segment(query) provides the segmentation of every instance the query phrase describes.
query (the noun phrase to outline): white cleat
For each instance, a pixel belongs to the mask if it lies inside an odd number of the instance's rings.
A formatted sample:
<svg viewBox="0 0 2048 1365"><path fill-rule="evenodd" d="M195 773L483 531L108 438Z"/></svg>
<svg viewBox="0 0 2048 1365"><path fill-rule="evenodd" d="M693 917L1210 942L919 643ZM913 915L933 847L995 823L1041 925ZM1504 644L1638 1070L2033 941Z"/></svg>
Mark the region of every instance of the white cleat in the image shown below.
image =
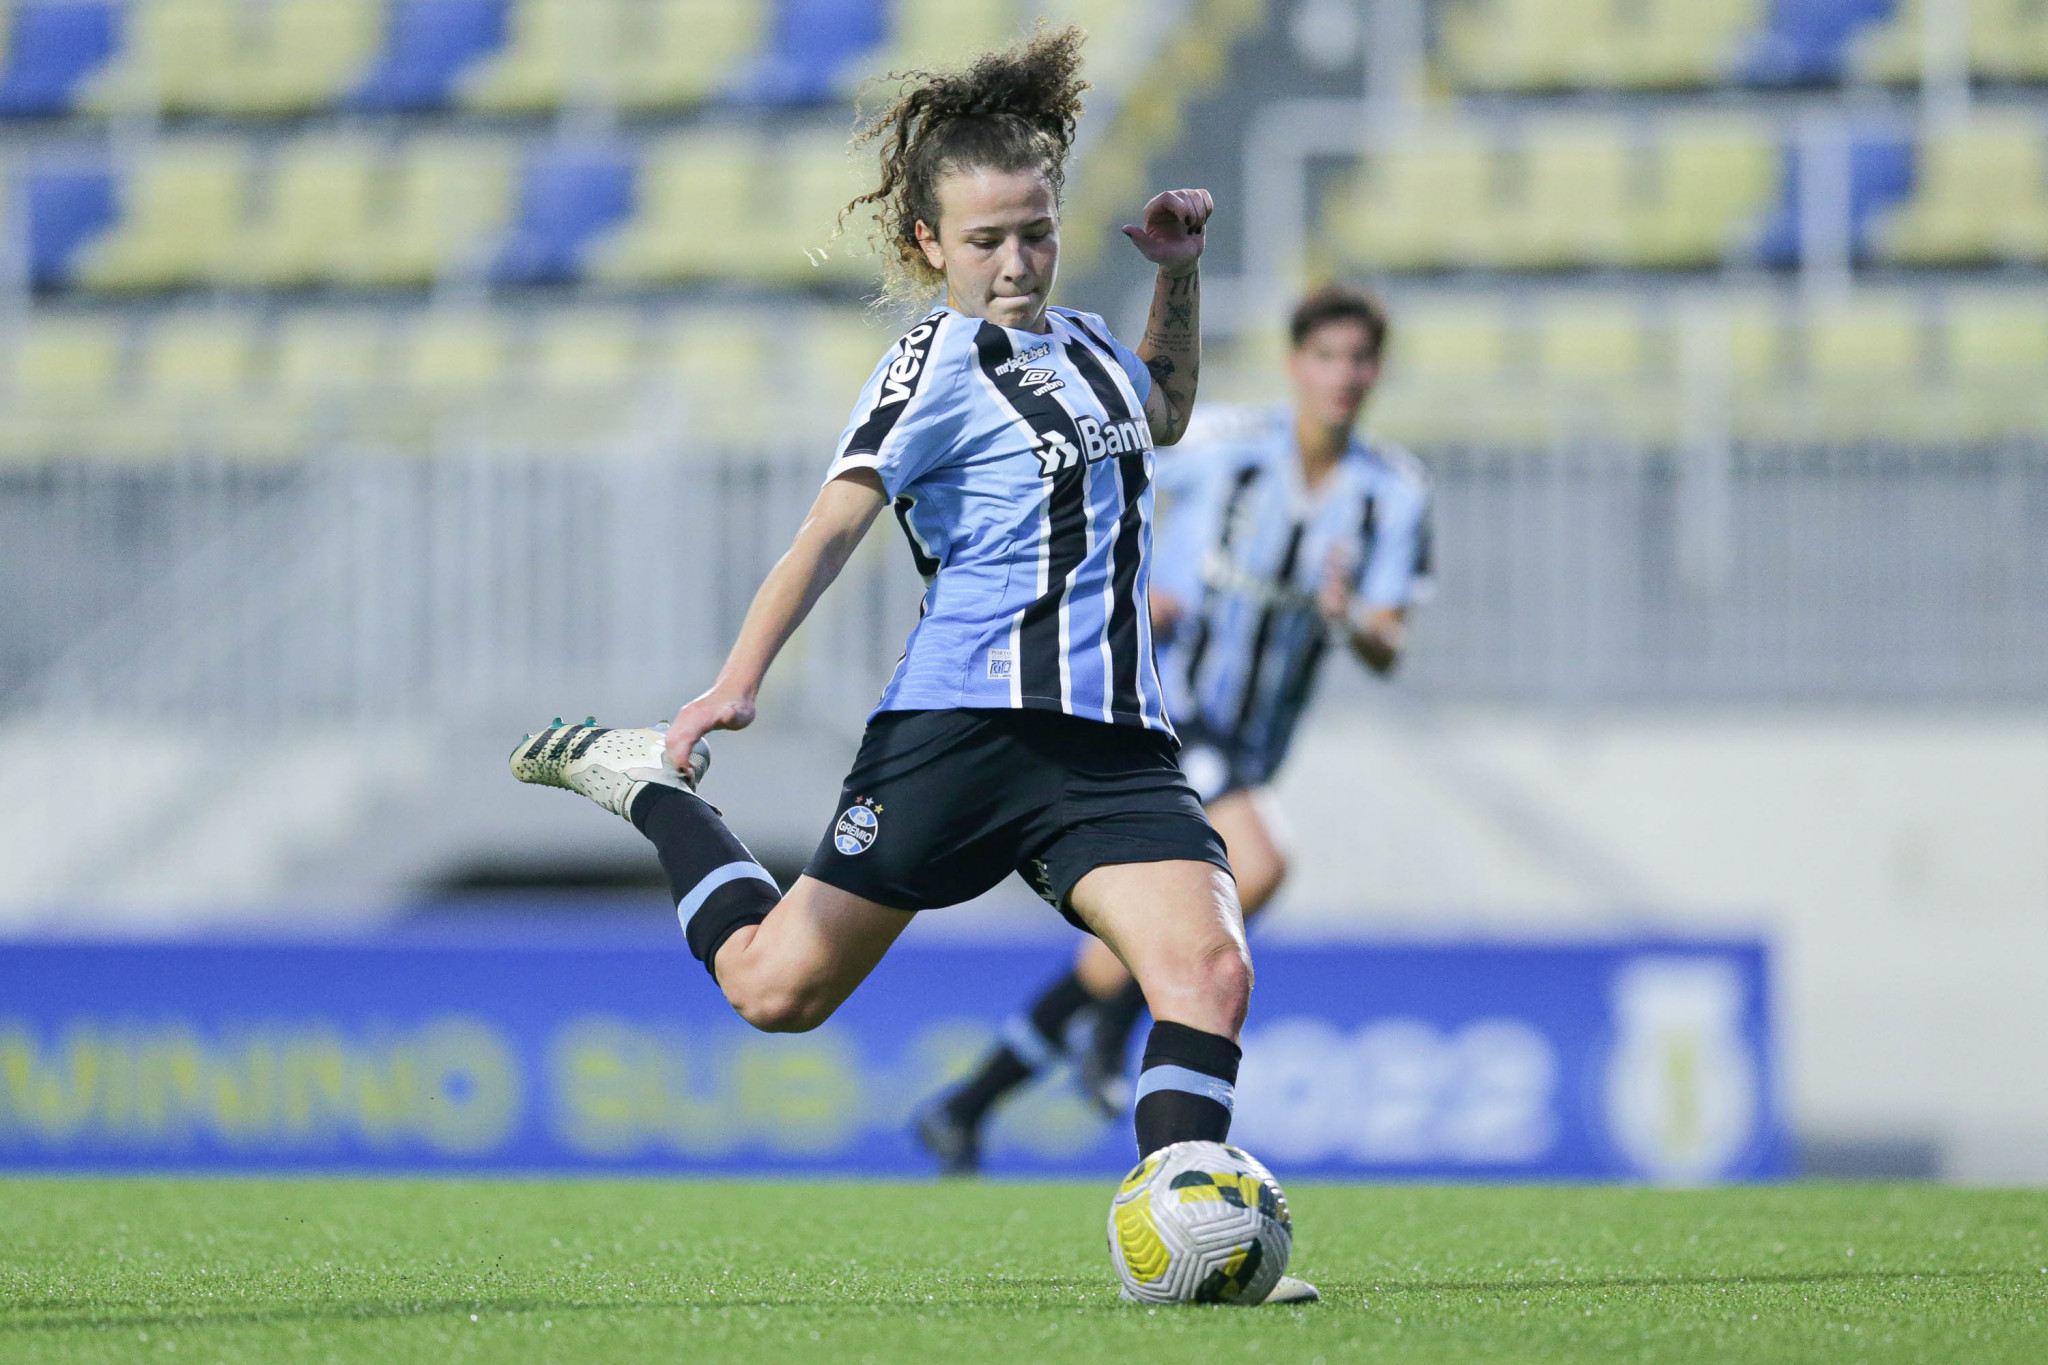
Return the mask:
<svg viewBox="0 0 2048 1365"><path fill-rule="evenodd" d="M580 725L566 725L559 719L539 734L526 736L509 757L512 774L521 782L564 788L583 795L616 814L629 819L633 801L647 785L661 785L693 793L710 764L709 748L701 739L692 747L690 772L679 772L667 762L665 727L618 729L597 726L593 717Z"/></svg>
<svg viewBox="0 0 2048 1365"><path fill-rule="evenodd" d="M1283 1275L1258 1306L1296 1305L1321 1301L1319 1292L1312 1284L1296 1277Z"/></svg>

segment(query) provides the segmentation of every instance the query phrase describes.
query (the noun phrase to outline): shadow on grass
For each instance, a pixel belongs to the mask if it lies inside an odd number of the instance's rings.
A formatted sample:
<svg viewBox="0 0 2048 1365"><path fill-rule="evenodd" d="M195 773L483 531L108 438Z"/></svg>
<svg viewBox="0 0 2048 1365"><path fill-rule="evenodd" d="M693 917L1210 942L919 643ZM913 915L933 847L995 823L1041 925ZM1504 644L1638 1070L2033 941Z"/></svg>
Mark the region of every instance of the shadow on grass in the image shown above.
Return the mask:
<svg viewBox="0 0 2048 1365"><path fill-rule="evenodd" d="M878 1312L923 1313L935 1308L1022 1307L1015 1294L981 1300L874 1302L842 1298L648 1299L585 1301L523 1297L423 1299L407 1303L377 1302L298 1304L238 1309L170 1309L115 1303L102 1307L79 1307L71 1301L50 1299L6 1305L10 1315L0 1318L0 1333L54 1332L93 1329L251 1325L318 1322L383 1321L475 1314L571 1314L593 1312L673 1312L694 1309L736 1310L856 1310L866 1317ZM1362 1286L1342 1285L1336 1307L1352 1293L1405 1294L1432 1292L1512 1292L1622 1288L1788 1286L1839 1283L1988 1280L2017 1274L2011 1271L1842 1271L1756 1275L1647 1276L1530 1280L1381 1282L1368 1292ZM1049 1293L1038 1305L1048 1310L1095 1309L1120 1312L1126 1306L1104 1295L1100 1302L1074 1302L1071 1283L1048 1281L1037 1287ZM1016 1289L1028 1293L1034 1283L1021 1280Z"/></svg>

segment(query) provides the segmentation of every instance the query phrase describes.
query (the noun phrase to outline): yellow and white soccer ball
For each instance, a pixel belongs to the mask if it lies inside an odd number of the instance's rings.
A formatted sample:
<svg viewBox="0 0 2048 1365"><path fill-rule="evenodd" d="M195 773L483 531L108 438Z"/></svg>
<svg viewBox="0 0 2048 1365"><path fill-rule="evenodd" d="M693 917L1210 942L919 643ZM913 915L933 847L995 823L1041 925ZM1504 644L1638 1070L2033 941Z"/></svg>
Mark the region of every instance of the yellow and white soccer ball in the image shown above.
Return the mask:
<svg viewBox="0 0 2048 1365"><path fill-rule="evenodd" d="M1145 1158L1122 1182L1113 1201L1108 1223L1108 1239L1125 1300L1152 1303L1262 1303L1283 1275L1291 1253L1292 1229L1286 1198L1274 1177L1259 1161L1237 1147L1206 1141L1176 1143Z"/></svg>

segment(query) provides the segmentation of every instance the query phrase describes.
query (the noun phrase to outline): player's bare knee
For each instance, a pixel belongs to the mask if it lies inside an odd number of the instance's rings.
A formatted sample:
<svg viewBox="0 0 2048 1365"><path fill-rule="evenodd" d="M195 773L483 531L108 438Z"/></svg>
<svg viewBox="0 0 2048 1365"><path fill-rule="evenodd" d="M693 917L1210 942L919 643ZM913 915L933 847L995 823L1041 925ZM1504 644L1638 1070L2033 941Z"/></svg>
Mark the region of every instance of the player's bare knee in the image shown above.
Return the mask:
<svg viewBox="0 0 2048 1365"><path fill-rule="evenodd" d="M1228 1021L1233 1036L1247 1015L1254 976L1249 954L1241 942L1226 938L1210 946L1202 955L1197 972L1200 988L1214 1009Z"/></svg>
<svg viewBox="0 0 2048 1365"><path fill-rule="evenodd" d="M810 1031L820 1026L832 1013L831 1006L817 993L743 972L733 974L735 979L720 983L728 1002L739 1016L757 1030L773 1033L794 1033Z"/></svg>

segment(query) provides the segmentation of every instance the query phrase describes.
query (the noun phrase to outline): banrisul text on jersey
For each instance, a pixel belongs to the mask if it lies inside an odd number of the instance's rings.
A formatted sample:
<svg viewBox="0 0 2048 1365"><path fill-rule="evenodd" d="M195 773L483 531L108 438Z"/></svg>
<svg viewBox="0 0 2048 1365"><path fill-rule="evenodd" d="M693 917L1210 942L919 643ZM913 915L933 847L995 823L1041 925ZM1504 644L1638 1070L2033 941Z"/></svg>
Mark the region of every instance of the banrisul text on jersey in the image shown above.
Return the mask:
<svg viewBox="0 0 2048 1365"><path fill-rule="evenodd" d="M1156 671L1146 600L1153 502L1153 442L1143 410L1151 376L1097 316L1051 308L1045 334L1010 330L947 308L922 319L885 354L862 392L827 478L864 467L880 476L927 583L923 613L876 710L1000 707L1039 709L1171 732Z"/></svg>

